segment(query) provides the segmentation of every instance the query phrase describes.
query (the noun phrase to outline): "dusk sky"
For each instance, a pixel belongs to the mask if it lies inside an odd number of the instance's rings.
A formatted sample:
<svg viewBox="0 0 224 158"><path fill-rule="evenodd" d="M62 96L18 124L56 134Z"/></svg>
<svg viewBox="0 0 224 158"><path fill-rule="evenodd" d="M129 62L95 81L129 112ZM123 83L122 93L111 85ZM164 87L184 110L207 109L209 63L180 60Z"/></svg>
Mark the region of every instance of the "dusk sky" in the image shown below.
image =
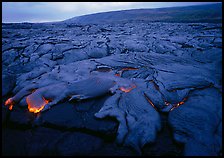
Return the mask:
<svg viewBox="0 0 224 158"><path fill-rule="evenodd" d="M60 21L68 19L77 16L101 12L121 10L131 9L148 8L161 8L166 7L183 6L187 6L205 4L210 4L218 2L2 2L2 22L45 22Z"/></svg>

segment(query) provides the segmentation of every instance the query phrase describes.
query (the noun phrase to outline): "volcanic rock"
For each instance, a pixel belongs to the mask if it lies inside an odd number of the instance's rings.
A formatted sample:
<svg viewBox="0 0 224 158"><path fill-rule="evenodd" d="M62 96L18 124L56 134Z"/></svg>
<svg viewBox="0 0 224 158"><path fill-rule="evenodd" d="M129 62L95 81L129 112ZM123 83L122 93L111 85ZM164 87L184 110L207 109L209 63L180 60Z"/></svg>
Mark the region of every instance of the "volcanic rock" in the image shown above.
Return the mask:
<svg viewBox="0 0 224 158"><path fill-rule="evenodd" d="M93 15L56 23L44 23L2 24L2 68L3 114L3 155L73 155L178 155L197 155L215 156L222 155L222 81L222 28L221 24L217 22L220 18L211 20L209 16L196 22L196 19L186 19L182 21L175 13L170 14L172 19L161 19L155 22L150 11L153 23L144 18L127 20L125 15L116 12L115 20L100 23L99 14L87 23L85 22ZM159 150L166 146L171 146L166 150ZM125 20L115 21L119 16ZM202 13L207 15L208 11ZM168 123L164 124L167 119Z"/></svg>

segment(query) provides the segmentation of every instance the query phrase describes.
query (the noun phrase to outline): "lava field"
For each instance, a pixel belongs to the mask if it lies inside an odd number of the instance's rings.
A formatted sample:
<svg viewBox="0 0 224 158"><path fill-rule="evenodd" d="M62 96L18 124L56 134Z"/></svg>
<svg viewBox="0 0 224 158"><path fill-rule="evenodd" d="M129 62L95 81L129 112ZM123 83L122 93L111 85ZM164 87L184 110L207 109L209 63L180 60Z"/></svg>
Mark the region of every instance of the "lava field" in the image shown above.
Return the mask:
<svg viewBox="0 0 224 158"><path fill-rule="evenodd" d="M130 21L126 22L99 24L40 23L2 24L2 149L3 155L58 155L62 156L69 155L154 155L158 156L167 155L184 156L201 155L218 156L222 155L222 23L172 23L158 22L150 23L142 21Z"/></svg>

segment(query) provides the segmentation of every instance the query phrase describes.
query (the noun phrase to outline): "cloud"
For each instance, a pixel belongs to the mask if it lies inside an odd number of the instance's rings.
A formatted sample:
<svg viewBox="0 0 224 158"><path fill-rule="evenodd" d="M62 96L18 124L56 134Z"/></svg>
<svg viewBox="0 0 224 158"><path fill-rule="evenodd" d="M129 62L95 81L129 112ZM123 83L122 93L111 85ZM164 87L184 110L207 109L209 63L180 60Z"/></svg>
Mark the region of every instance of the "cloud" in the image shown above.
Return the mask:
<svg viewBox="0 0 224 158"><path fill-rule="evenodd" d="M211 2L168 2L170 3L164 2L2 2L2 21L5 22L36 22L55 21L59 21L63 20L77 16L101 12L132 9L145 8L158 8L163 7L182 6L193 5L204 4L213 3Z"/></svg>

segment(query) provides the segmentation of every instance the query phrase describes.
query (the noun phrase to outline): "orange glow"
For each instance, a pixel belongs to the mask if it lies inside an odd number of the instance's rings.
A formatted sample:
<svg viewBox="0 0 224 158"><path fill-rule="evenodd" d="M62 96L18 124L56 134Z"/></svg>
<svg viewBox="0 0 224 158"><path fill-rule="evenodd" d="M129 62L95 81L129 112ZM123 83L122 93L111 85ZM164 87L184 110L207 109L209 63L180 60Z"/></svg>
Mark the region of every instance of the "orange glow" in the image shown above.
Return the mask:
<svg viewBox="0 0 224 158"><path fill-rule="evenodd" d="M38 108L34 106L36 105L33 105L31 100L28 100L26 97L26 101L28 105L29 112L37 113L41 111L45 106L47 104L48 104L50 100L47 100L43 97L42 97L44 101L44 103Z"/></svg>
<svg viewBox="0 0 224 158"><path fill-rule="evenodd" d="M150 99L144 94L144 95L146 99L157 112L158 110Z"/></svg>
<svg viewBox="0 0 224 158"><path fill-rule="evenodd" d="M13 104L13 102L12 98L10 98L5 102L5 106L12 104Z"/></svg>
<svg viewBox="0 0 224 158"><path fill-rule="evenodd" d="M133 68L129 67L127 68L123 68L122 71L133 70L139 70L137 68Z"/></svg>
<svg viewBox="0 0 224 158"><path fill-rule="evenodd" d="M10 104L9 109L10 110L12 110L13 106L13 104Z"/></svg>
<svg viewBox="0 0 224 158"><path fill-rule="evenodd" d="M5 106L8 106L9 104L9 110L12 110L14 102L12 98L10 98L5 102Z"/></svg>
<svg viewBox="0 0 224 158"><path fill-rule="evenodd" d="M184 103L184 102L180 102L179 105L185 104Z"/></svg>
<svg viewBox="0 0 224 158"><path fill-rule="evenodd" d="M120 77L122 75L123 71L132 70L139 70L137 68L127 67L128 68L124 68L119 71L119 73L116 73L115 76L119 76Z"/></svg>
<svg viewBox="0 0 224 158"><path fill-rule="evenodd" d="M121 87L119 88L120 90L126 93L130 92L132 89L136 88L136 85L131 85L133 86L129 88Z"/></svg>
<svg viewBox="0 0 224 158"><path fill-rule="evenodd" d="M187 99L188 98L184 98L182 101L176 104L173 104L173 106L170 110L170 111L174 110L174 109L179 107L180 105L184 104L184 103Z"/></svg>

